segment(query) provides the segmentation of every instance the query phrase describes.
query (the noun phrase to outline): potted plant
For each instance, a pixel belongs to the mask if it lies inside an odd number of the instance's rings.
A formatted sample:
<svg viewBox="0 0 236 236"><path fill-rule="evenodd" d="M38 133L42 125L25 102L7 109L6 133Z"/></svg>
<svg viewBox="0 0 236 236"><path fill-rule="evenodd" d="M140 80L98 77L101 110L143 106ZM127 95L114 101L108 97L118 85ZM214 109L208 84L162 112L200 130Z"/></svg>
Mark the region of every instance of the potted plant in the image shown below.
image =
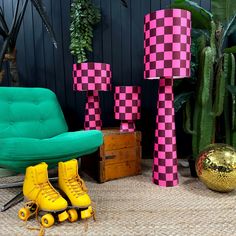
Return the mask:
<svg viewBox="0 0 236 236"><path fill-rule="evenodd" d="M197 71L197 79L193 98L186 101L184 109L184 113L185 119L184 124L186 132L192 135L192 160L194 161L201 150L208 145L215 142L216 136L216 128L217 122L216 118L222 115L224 109L224 129L220 128L221 133L225 131L225 138L222 140L231 145L236 145L235 110L234 106L236 93L235 84L235 61L233 53L236 53L236 46L228 47L228 39L236 30L236 15L234 14L236 9L236 2L232 0L226 1L232 7L223 10L226 6L225 2L220 0L212 0L212 13L201 7L197 4L188 0L176 0L171 7L185 9L191 11L192 15L193 27L201 30L201 36L196 40L197 44L197 55L199 64Z"/></svg>
<svg viewBox="0 0 236 236"><path fill-rule="evenodd" d="M0 84L3 79L4 75L4 71L2 67L4 61L9 61L9 68L11 80L11 86L19 86L20 82L17 68L16 57L16 43L18 35L27 6L29 2L34 6L39 14L48 33L55 47L57 47L57 44L52 27L50 23L44 6L42 0L24 0L22 6L20 6L21 0L17 0L15 7L13 18L12 22L10 26L7 25L4 15L3 9L0 6L0 34L3 38L3 42L2 47L0 53Z"/></svg>
<svg viewBox="0 0 236 236"><path fill-rule="evenodd" d="M100 12L91 2L91 0L73 0L71 4L71 19L70 32L71 38L70 49L71 53L75 58L78 64L82 62L87 61L87 52L92 50L93 27L94 26L99 22L101 17Z"/></svg>

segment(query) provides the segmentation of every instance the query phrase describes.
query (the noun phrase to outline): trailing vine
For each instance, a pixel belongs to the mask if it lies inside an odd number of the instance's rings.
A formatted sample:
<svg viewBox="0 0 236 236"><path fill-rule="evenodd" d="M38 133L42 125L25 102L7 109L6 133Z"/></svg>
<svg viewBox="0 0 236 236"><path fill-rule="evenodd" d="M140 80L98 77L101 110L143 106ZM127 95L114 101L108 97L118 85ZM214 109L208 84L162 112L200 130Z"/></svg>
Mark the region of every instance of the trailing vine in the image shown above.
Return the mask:
<svg viewBox="0 0 236 236"><path fill-rule="evenodd" d="M73 0L73 1L71 5L71 20L70 31L71 39L70 48L71 54L75 56L78 63L82 62L87 61L87 54L86 56L87 51L92 51L92 49L93 27L100 21L101 17L100 11L91 3L91 0Z"/></svg>

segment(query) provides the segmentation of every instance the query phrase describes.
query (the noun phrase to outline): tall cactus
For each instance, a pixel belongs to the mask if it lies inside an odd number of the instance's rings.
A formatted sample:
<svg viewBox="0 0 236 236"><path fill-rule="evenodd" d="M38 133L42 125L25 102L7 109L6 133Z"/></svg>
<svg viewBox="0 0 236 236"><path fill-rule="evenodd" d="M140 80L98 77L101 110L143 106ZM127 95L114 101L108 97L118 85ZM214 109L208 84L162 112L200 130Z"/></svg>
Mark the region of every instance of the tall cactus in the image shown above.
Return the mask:
<svg viewBox="0 0 236 236"><path fill-rule="evenodd" d="M226 143L236 147L236 96L234 91L230 91L233 89L231 88L235 88L235 59L233 53L228 53L230 54L224 54L224 67L223 65L226 81L227 87L225 95L224 111L225 129Z"/></svg>
<svg viewBox="0 0 236 236"><path fill-rule="evenodd" d="M216 117L222 114L225 89L225 81L221 73L218 73L214 82L214 53L211 47L206 46L201 52L200 55L199 75L198 82L196 88L196 96L194 109L193 114L193 125L192 123L193 130L190 129L191 123L188 118L192 117L191 113L191 108L189 104L190 103L186 104L186 116L185 129L188 133L192 134L192 145L193 157L195 158L204 147L214 142L215 132L215 121ZM213 92L214 86L216 89L216 93L214 96Z"/></svg>

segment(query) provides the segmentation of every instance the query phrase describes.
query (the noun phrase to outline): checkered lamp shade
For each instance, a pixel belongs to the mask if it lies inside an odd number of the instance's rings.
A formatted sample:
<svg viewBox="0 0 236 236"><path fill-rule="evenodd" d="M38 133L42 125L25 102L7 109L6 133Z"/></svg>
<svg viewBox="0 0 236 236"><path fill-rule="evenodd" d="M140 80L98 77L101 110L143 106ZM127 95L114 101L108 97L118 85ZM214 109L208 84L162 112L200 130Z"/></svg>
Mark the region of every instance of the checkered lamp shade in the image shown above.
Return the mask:
<svg viewBox="0 0 236 236"><path fill-rule="evenodd" d="M98 91L106 91L111 90L111 72L109 64L102 63L86 62L87 63L73 64L73 75L74 81L73 86L74 90L79 91L87 91L87 100L85 108L85 116L84 129L89 130L94 129L101 130L102 125L101 116L101 112L99 100L99 96Z"/></svg>
<svg viewBox="0 0 236 236"><path fill-rule="evenodd" d="M135 131L135 125L134 120L140 119L141 113L141 87L137 86L116 86L115 89L114 97L115 103L114 109L115 115L115 119L121 120L121 124L120 129L121 132L131 132Z"/></svg>
<svg viewBox="0 0 236 236"><path fill-rule="evenodd" d="M74 85L73 83L74 90L81 91L106 91L111 90L111 72L110 65L108 64L102 63L87 62L83 63L73 64L73 71Z"/></svg>
<svg viewBox="0 0 236 236"><path fill-rule="evenodd" d="M166 9L153 12L145 16L144 25L144 51L145 49L144 58L145 69L144 72L144 78L149 79L154 79L162 77L167 78L181 78L190 76L190 62L191 56L190 52L191 36L191 13L188 11L180 9Z"/></svg>

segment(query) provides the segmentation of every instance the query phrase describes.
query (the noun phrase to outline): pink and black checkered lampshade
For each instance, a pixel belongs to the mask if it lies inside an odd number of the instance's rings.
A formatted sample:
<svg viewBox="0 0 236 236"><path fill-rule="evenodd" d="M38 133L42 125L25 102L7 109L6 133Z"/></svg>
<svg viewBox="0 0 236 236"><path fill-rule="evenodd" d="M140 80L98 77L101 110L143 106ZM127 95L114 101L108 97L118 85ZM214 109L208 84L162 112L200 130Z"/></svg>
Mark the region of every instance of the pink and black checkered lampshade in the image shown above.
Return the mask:
<svg viewBox="0 0 236 236"><path fill-rule="evenodd" d="M86 62L82 63L74 64L73 66L74 90L81 91L106 91L111 90L111 71L110 66L109 64L93 62Z"/></svg>
<svg viewBox="0 0 236 236"><path fill-rule="evenodd" d="M190 63L191 55L190 51L191 41L191 13L185 10L179 9L166 9L153 12L145 16L144 29L144 51L145 49L144 62L145 66L144 75L144 79L160 79L158 95L156 125L154 147L153 180L156 185L168 187L171 186L176 186L178 182L177 159L176 148L175 121L174 106L173 83L174 78L190 77Z"/></svg>
<svg viewBox="0 0 236 236"><path fill-rule="evenodd" d="M144 78L149 79L154 79L162 77L167 78L181 78L190 76L190 62L191 56L190 52L191 40L191 13L188 11L180 9L166 9L153 12L145 16L144 29L144 48L145 52L144 59L145 69L144 74Z"/></svg>
<svg viewBox="0 0 236 236"><path fill-rule="evenodd" d="M135 125L134 121L141 118L141 87L139 86L116 86L114 95L115 103L114 109L115 115L115 119L121 120L121 124L120 129L121 132L131 132L135 131Z"/></svg>
<svg viewBox="0 0 236 236"><path fill-rule="evenodd" d="M73 86L74 90L79 91L87 91L87 101L85 109L85 119L84 126L85 130L94 129L98 129L100 130L102 126L102 122L100 117L101 111L99 102L99 98L98 91L106 91L111 90L111 70L109 64L93 62L84 62L86 63L73 64L73 74L74 82Z"/></svg>

